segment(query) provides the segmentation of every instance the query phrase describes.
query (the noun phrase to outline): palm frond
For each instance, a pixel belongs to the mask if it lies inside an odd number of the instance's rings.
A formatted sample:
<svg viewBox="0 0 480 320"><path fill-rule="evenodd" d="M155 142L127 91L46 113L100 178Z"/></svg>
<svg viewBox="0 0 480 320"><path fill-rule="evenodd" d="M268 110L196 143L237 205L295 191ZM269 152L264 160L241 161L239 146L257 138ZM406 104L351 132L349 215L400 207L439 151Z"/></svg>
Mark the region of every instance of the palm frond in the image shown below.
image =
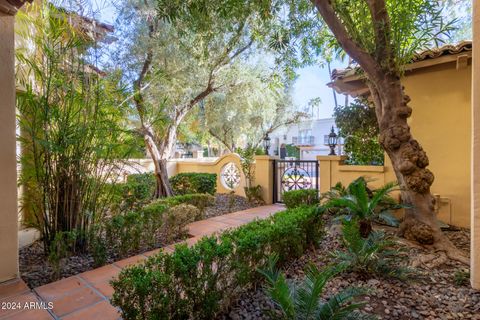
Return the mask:
<svg viewBox="0 0 480 320"><path fill-rule="evenodd" d="M355 299L360 296L365 294L368 291L362 288L352 287L344 290L333 296L329 298L327 302L322 305L318 312L317 319L330 319L328 320L344 319L353 312L358 309L364 306L365 302L350 303Z"/></svg>
<svg viewBox="0 0 480 320"><path fill-rule="evenodd" d="M390 226L397 227L399 226L399 220L391 214L390 210L386 210L384 211L383 211L378 214L378 218L385 223Z"/></svg>
<svg viewBox="0 0 480 320"><path fill-rule="evenodd" d="M372 199L370 200L369 207L373 211L379 204L382 200L386 200L388 194L398 189L398 183L394 182L391 182L387 183L379 189L375 190Z"/></svg>
<svg viewBox="0 0 480 320"><path fill-rule="evenodd" d="M297 289L297 294L296 307L297 309L304 319L309 319L313 317L319 307L320 299L322 293L325 285L338 271L336 268L328 268L321 272L317 267L311 264L307 268L306 273L306 277L302 286Z"/></svg>
<svg viewBox="0 0 480 320"><path fill-rule="evenodd" d="M278 306L284 315L286 319L295 319L295 308L294 299L295 293L289 286L284 275L275 267L278 261L278 255L271 255L267 263L267 268L259 270L260 273L264 275L267 280L268 285L266 286L266 290L269 295L272 299L276 306Z"/></svg>

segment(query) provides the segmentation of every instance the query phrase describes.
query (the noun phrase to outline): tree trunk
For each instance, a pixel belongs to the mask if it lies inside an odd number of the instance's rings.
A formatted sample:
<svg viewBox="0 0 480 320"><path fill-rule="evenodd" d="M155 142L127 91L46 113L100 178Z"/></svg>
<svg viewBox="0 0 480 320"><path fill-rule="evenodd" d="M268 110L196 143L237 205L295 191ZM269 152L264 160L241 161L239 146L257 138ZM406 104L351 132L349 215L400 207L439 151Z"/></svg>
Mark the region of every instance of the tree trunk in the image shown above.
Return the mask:
<svg viewBox="0 0 480 320"><path fill-rule="evenodd" d="M465 262L469 261L453 245L445 236L440 229L434 210L435 200L430 191L431 186L434 180L434 175L428 168L429 160L425 152L420 145L412 136L407 120L413 111L408 105L410 99L405 93L400 81L397 77L387 75L380 81L370 82L369 87L374 100L376 113L380 131L380 143L390 158L401 190L401 200L406 206L404 220L401 225L399 233L407 239L428 245L433 245L440 249L446 250L450 257Z"/></svg>
<svg viewBox="0 0 480 320"><path fill-rule="evenodd" d="M361 237L366 239L371 234L372 230L372 223L368 220L363 219L359 221L359 230Z"/></svg>
<svg viewBox="0 0 480 320"><path fill-rule="evenodd" d="M158 198L172 196L173 194L168 178L168 176L166 164L168 159L163 159L159 150L153 138L153 134L151 128L144 127L144 138L147 149L153 161L154 165L154 173L156 180L156 187L154 195L154 198Z"/></svg>

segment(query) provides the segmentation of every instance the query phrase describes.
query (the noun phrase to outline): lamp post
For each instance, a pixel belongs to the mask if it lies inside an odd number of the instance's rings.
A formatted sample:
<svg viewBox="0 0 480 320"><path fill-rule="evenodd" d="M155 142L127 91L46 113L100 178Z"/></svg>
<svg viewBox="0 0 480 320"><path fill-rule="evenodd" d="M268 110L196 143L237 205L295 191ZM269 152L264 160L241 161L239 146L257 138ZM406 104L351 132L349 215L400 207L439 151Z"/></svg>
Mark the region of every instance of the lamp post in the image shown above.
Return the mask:
<svg viewBox="0 0 480 320"><path fill-rule="evenodd" d="M269 153L270 143L271 140L268 134L267 132L263 140L264 150L266 155L270 154Z"/></svg>
<svg viewBox="0 0 480 320"><path fill-rule="evenodd" d="M337 146L337 141L338 137L334 130L334 128L332 125L331 131L328 137L328 144L330 148L330 152L329 154L330 156L334 156L336 155L335 150L336 144Z"/></svg>

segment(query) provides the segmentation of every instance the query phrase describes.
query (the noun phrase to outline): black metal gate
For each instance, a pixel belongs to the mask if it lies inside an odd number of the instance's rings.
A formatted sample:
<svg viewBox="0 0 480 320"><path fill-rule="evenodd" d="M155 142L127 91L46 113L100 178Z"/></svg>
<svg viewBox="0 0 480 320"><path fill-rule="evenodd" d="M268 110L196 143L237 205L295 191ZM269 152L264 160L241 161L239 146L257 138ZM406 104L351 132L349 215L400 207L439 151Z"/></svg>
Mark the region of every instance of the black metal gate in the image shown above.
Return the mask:
<svg viewBox="0 0 480 320"><path fill-rule="evenodd" d="M318 161L312 160L274 160L274 175L273 198L274 202L282 202L283 200L282 196L285 191L304 189L319 189L319 170Z"/></svg>

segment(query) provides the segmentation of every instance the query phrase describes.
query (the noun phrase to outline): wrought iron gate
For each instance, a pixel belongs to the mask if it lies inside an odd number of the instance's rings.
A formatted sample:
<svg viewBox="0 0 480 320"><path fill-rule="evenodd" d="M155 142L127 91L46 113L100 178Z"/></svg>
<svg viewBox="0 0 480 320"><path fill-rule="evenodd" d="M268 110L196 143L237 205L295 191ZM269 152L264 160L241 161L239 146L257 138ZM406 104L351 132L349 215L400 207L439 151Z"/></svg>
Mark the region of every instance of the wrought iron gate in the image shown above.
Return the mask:
<svg viewBox="0 0 480 320"><path fill-rule="evenodd" d="M318 161L312 160L274 160L274 175L273 198L274 202L282 202L283 200L282 196L285 191L304 189L319 189L319 170Z"/></svg>

